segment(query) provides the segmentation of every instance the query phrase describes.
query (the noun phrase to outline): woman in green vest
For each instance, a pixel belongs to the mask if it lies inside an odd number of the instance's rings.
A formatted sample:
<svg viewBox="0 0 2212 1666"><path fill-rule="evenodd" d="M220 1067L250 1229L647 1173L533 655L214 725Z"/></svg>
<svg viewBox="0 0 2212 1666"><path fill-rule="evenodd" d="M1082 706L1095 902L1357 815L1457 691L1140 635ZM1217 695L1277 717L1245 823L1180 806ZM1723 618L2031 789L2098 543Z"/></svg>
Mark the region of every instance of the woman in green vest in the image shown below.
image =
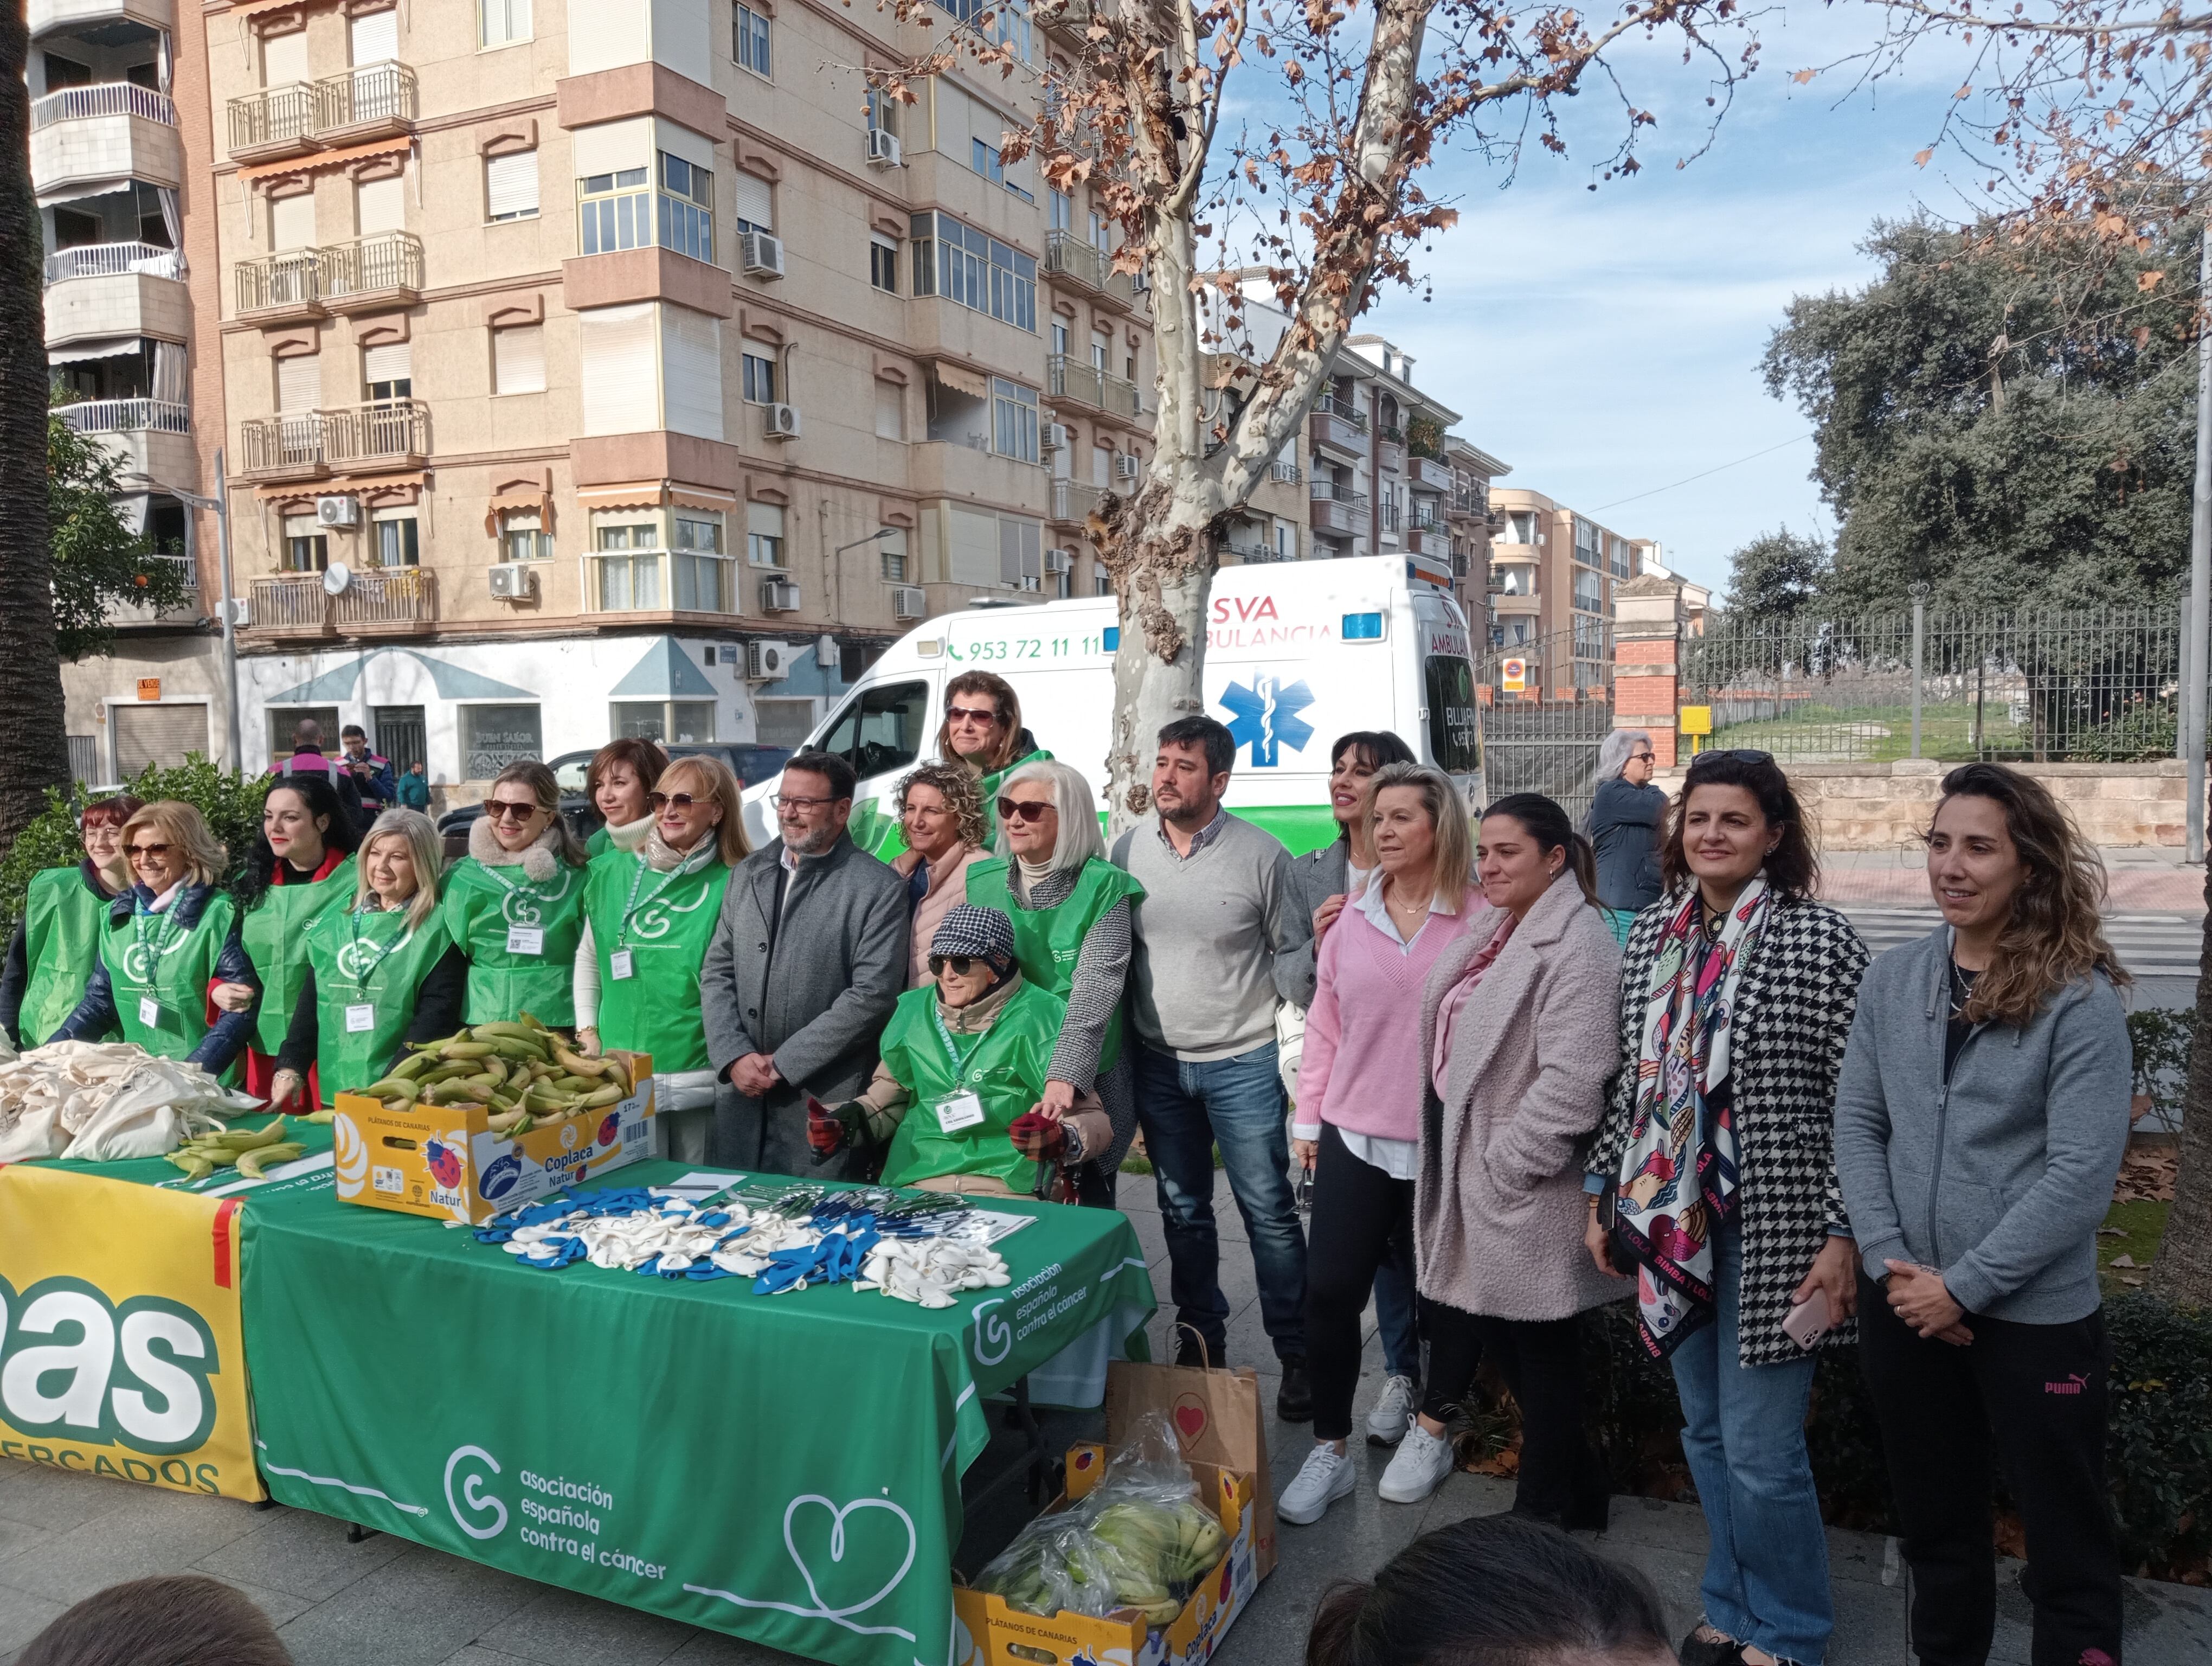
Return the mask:
<svg viewBox="0 0 2212 1666"><path fill-rule="evenodd" d="M554 774L542 761L523 760L510 764L495 779L483 801L483 815L470 827L469 854L446 875L441 904L449 936L470 960L465 1019L470 1024L515 1020L525 1010L546 1025L565 1029L574 1025L573 967L582 927L586 856L582 846L559 815L559 787Z"/></svg>
<svg viewBox="0 0 2212 1666"><path fill-rule="evenodd" d="M260 836L233 891L240 942L258 974L258 990L238 982L226 983L215 991L216 1003L229 1012L256 1009L255 1035L243 1059L245 1091L265 1098L272 1090L279 1048L307 970L304 930L323 910L344 905L355 890L358 830L327 777L302 770L280 778L270 786L264 799Z"/></svg>
<svg viewBox="0 0 2212 1666"><path fill-rule="evenodd" d="M84 858L76 865L39 871L27 889L24 915L9 942L0 978L0 1025L17 1049L39 1045L67 1018L81 1000L98 957L101 926L112 901L131 884L128 863L122 853L122 828L142 805L134 796L120 795L89 803L80 817L79 833Z"/></svg>
<svg viewBox="0 0 2212 1666"><path fill-rule="evenodd" d="M585 922L574 966L574 1007L580 1049L591 1056L605 1048L651 1054L654 1067L656 1115L667 1130L666 1154L678 1162L704 1163L714 1116L714 1086L699 1001L699 976L732 870L750 852L741 818L741 784L727 767L712 757L692 755L669 764L649 798L653 819L639 849L612 848L592 860L586 888Z"/></svg>
<svg viewBox="0 0 2212 1666"><path fill-rule="evenodd" d="M626 736L610 743L592 757L586 775L586 792L602 823L585 843L588 859L595 859L612 848L633 852L641 848L655 820L647 799L668 766L667 755L652 740Z"/></svg>
<svg viewBox="0 0 2212 1666"><path fill-rule="evenodd" d="M957 675L946 687L945 714L938 740L939 756L946 762L963 765L976 775L984 812L986 844L995 834L994 802L1002 784L1014 769L1033 762L1050 760L1052 754L1037 747L1030 732L1024 727L1018 696L1007 680L988 672L970 671Z"/></svg>
<svg viewBox="0 0 2212 1666"><path fill-rule="evenodd" d="M234 1061L254 1032L253 1004L236 1012L218 1007L210 999L212 989L224 983L256 990L256 971L238 941L234 899L217 887L227 858L196 807L182 801L161 800L141 807L124 827L123 848L135 882L111 903L102 925L99 955L82 998L51 1040L98 1040L114 1034L154 1055L197 1064L229 1082L234 1079Z"/></svg>
<svg viewBox="0 0 2212 1666"><path fill-rule="evenodd" d="M370 829L360 852L356 887L349 906L324 910L305 929L307 970L282 1046L270 1096L271 1108L286 1109L313 1078L319 1082L323 1102L382 1078L409 1044L450 1037L460 1028L468 964L449 938L437 903L441 841L428 817L411 809L394 809L383 812Z"/></svg>
<svg viewBox="0 0 2212 1666"><path fill-rule="evenodd" d="M833 1110L810 1100L808 1141L824 1160L842 1146L889 1148L883 1167L884 1184L982 1195L1030 1195L1037 1186L1037 1164L1015 1143L1016 1124L1034 1120L1066 1008L1058 997L1024 976L1016 955L1016 933L1006 915L996 909L960 904L949 910L930 941L933 983L902 994L881 1041L881 1061L863 1097ZM1085 1132L1095 1140L1107 1137L1109 1122L1094 1096L1084 1095L1060 1121L1079 1146Z"/></svg>
<svg viewBox="0 0 2212 1666"><path fill-rule="evenodd" d="M1079 1094L1095 1089L1111 1121L1114 1136L1106 1148L1073 1163L1080 1201L1091 1206L1114 1207L1115 1171L1136 1128L1131 1068L1121 1058L1121 1000L1132 951L1132 902L1144 896L1140 884L1106 860L1093 794L1085 776L1068 765L1048 760L1024 763L1006 776L995 805L999 818L998 854L967 872L966 901L1009 915L1024 975L1066 1003L1066 1018L1053 1055L1040 1111L1048 1121L1065 1116ZM1041 1150L1071 1162L1048 1143Z"/></svg>

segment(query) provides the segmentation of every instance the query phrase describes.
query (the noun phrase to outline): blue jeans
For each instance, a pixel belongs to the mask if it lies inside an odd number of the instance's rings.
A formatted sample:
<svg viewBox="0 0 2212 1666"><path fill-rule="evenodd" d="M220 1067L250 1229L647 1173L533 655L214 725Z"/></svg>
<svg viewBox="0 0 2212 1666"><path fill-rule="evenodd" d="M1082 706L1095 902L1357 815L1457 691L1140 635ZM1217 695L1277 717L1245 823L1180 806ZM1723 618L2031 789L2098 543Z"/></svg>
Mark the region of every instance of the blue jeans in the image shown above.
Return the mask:
<svg viewBox="0 0 2212 1666"><path fill-rule="evenodd" d="M1219 1250L1213 1207L1213 1152L1217 1145L1250 1242L1263 1323L1279 1359L1304 1360L1306 1248L1290 1183L1285 1097L1273 1042L1231 1058L1206 1062L1186 1062L1132 1039L1138 1115L1156 1181L1178 1321L1198 1330L1217 1366L1225 1359L1228 1304L1218 1283Z"/></svg>
<svg viewBox="0 0 2212 1666"><path fill-rule="evenodd" d="M1814 1373L1814 1357L1751 1367L1741 1364L1737 1325L1741 1265L1739 1231L1730 1227L1716 1239L1717 1319L1684 1337L1670 1359L1685 1422L1683 1446L1709 1529L1710 1549L1702 1584L1705 1620L1729 1637L1802 1666L1820 1666L1834 1623L1825 1534L1803 1428Z"/></svg>
<svg viewBox="0 0 2212 1666"><path fill-rule="evenodd" d="M1387 1373L1407 1377L1418 1389L1423 1380L1420 1348L1417 1329L1413 1270L1409 1262L1402 1265L1395 1259L1386 1261L1376 1272L1372 1293Z"/></svg>

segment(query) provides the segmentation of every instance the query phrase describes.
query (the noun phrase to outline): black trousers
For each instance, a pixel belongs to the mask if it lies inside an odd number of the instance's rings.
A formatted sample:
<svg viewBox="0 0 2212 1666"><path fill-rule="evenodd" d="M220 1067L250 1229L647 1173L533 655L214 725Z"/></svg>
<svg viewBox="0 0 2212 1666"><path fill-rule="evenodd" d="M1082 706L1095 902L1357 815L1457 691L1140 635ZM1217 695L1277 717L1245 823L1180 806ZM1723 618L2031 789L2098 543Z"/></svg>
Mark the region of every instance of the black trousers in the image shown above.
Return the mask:
<svg viewBox="0 0 2212 1666"><path fill-rule="evenodd" d="M1506 1379L1522 1413L1522 1441L1514 1511L1563 1526L1601 1530L1606 1526L1611 1487L1605 1469L1584 1436L1583 1377L1580 1320L1576 1316L1548 1321L1522 1321L1482 1316L1473 1319L1482 1347Z"/></svg>
<svg viewBox="0 0 2212 1666"><path fill-rule="evenodd" d="M1305 1329L1316 1439L1334 1440L1349 1437L1362 1351L1361 1322L1378 1268L1395 1262L1411 1278L1414 1181L1396 1180L1350 1152L1334 1125L1322 1124L1308 1231Z"/></svg>
<svg viewBox="0 0 2212 1666"><path fill-rule="evenodd" d="M2083 1661L2121 1662L2122 1571L2103 1472L2110 1351L2100 1312L2069 1323L2039 1326L1966 1315L1973 1342L1964 1347L1920 1337L1888 1307L1884 1287L1860 1276L1861 1366L1874 1398L1915 1589L1911 1636L1923 1666L1983 1666L1992 1643L1996 1599L1991 1497L1993 1461L2001 1462L2025 1523L2028 1566L2021 1584L2033 1608L2033 1666L2080 1666Z"/></svg>

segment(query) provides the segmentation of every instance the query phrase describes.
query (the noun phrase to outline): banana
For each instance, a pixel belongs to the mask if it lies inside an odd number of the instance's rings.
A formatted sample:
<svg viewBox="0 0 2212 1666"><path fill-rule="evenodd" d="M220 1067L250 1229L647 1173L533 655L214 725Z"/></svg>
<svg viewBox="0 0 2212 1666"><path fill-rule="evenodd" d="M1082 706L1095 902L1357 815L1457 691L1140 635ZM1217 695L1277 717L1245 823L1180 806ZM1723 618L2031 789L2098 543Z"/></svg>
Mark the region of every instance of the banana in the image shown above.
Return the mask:
<svg viewBox="0 0 2212 1666"><path fill-rule="evenodd" d="M617 1103L623 1097L619 1088L611 1084L580 1096L574 1102L574 1108L579 1110L590 1108L595 1108Z"/></svg>
<svg viewBox="0 0 2212 1666"><path fill-rule="evenodd" d="M294 1120L318 1125L328 1125L335 1121L335 1110L325 1109L311 1113L295 1116ZM404 1104L412 1104L410 1100L401 1102Z"/></svg>
<svg viewBox="0 0 2212 1666"><path fill-rule="evenodd" d="M264 1177L264 1168L267 1164L288 1162L304 1154L305 1146L298 1143L283 1142L246 1152L241 1154L236 1164L239 1173L246 1177L257 1179Z"/></svg>
<svg viewBox="0 0 2212 1666"><path fill-rule="evenodd" d="M487 1117L486 1127L493 1132L505 1134L514 1128L524 1118L526 1114L520 1107L502 1111Z"/></svg>
<svg viewBox="0 0 2212 1666"><path fill-rule="evenodd" d="M260 1129L248 1132L233 1130L212 1137L209 1143L234 1152L243 1152L276 1144L283 1138L286 1117L280 1113Z"/></svg>
<svg viewBox="0 0 2212 1666"><path fill-rule="evenodd" d="M358 1090L362 1094L374 1097L403 1097L411 1098L421 1093L421 1085L410 1079L399 1077L396 1073Z"/></svg>
<svg viewBox="0 0 2212 1666"><path fill-rule="evenodd" d="M434 1062L432 1054L423 1052L414 1054L391 1070L388 1079L406 1080L416 1078Z"/></svg>
<svg viewBox="0 0 2212 1666"><path fill-rule="evenodd" d="M188 1149L167 1153L167 1159L184 1171L190 1181L196 1182L205 1178L213 1172L214 1164L206 1157Z"/></svg>
<svg viewBox="0 0 2212 1666"><path fill-rule="evenodd" d="M447 1043L440 1049L441 1056L449 1060L471 1060L490 1057L495 1049L489 1042L460 1041Z"/></svg>
<svg viewBox="0 0 2212 1666"><path fill-rule="evenodd" d="M605 1061L608 1066L607 1076L620 1090L620 1097L626 1099L635 1091L635 1082L629 1064L626 1061L606 1055Z"/></svg>

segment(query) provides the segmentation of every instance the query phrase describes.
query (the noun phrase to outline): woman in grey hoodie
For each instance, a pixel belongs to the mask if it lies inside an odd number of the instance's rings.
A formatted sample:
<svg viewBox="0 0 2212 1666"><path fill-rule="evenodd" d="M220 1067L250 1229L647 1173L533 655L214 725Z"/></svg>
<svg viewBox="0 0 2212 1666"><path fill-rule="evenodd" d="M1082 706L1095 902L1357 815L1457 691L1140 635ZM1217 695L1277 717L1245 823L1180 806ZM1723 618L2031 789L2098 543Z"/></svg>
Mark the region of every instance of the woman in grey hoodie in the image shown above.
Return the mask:
<svg viewBox="0 0 2212 1666"><path fill-rule="evenodd" d="M2095 1265L2095 1232L2108 1208L2130 1123L2130 1049L2116 985L2128 982L2102 935L2103 867L2045 786L2002 765L1974 763L1950 771L1929 834L1928 876L1944 926L1878 958L1863 985L1837 1094L1835 1144L1838 1177L1861 1252L1861 1360L1879 1418L1915 1588L1911 1639L1923 1666L1982 1666L1991 1644L1996 1606L1990 1507L1992 1459L2002 1463L2026 1527L2035 1661L2096 1666L2121 1658L2121 1568L2103 1476L2109 1358Z"/></svg>

